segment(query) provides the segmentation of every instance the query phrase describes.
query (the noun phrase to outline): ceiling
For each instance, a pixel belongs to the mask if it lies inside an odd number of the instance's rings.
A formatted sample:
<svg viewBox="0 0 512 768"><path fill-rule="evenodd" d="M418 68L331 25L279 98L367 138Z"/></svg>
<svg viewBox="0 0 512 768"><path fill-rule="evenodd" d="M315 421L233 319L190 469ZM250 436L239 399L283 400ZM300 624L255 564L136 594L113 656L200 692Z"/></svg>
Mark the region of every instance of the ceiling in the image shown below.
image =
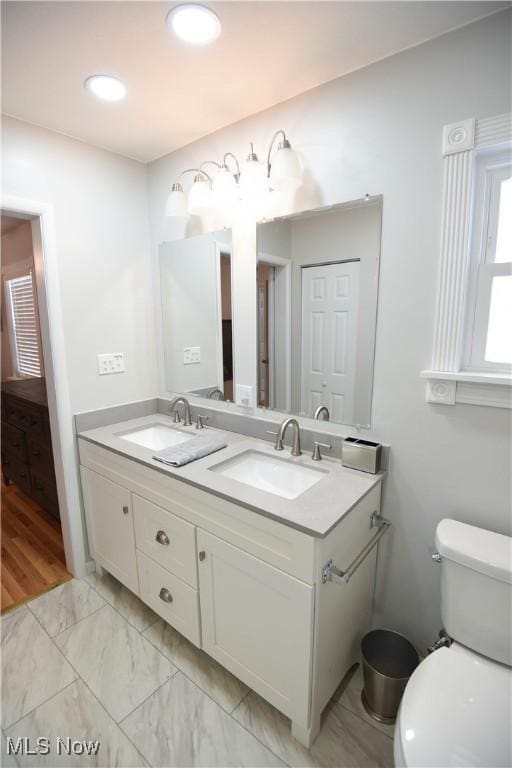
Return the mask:
<svg viewBox="0 0 512 768"><path fill-rule="evenodd" d="M113 2L77 1L20 2L9 0L2 3L2 108L3 112L144 162L150 161L214 131L311 88L508 6L505 2L319 2L238 2L208 2L217 13L223 26L221 37L209 47L195 48L180 42L166 28L165 17L174 2ZM115 103L100 102L82 87L84 79L93 72L117 75L129 87L126 100Z"/></svg>

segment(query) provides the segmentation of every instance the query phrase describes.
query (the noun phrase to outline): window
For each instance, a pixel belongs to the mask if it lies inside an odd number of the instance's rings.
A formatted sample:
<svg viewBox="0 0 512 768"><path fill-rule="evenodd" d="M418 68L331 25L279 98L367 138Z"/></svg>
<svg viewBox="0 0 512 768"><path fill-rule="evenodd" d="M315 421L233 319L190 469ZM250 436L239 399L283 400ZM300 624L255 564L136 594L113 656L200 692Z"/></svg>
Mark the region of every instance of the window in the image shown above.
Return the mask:
<svg viewBox="0 0 512 768"><path fill-rule="evenodd" d="M510 150L483 152L476 156L470 253L471 262L467 311L465 369L473 371L485 371L497 373L510 373L512 369L512 163Z"/></svg>
<svg viewBox="0 0 512 768"><path fill-rule="evenodd" d="M427 380L426 394L428 402L452 406L459 403L512 409L512 180L512 112L477 119L469 118L444 126L442 132L443 186L439 273L431 368L421 372L421 377Z"/></svg>
<svg viewBox="0 0 512 768"><path fill-rule="evenodd" d="M41 370L37 310L32 273L6 280L5 284L8 303L13 354L17 374L23 376L37 377L41 376Z"/></svg>

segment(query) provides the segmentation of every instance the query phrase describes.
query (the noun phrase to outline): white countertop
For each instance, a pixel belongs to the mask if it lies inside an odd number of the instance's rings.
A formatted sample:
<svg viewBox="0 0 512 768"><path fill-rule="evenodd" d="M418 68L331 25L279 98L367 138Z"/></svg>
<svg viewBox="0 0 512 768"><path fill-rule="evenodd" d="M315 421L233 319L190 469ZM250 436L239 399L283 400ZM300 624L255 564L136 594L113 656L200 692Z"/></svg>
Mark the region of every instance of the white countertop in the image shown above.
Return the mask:
<svg viewBox="0 0 512 768"><path fill-rule="evenodd" d="M382 479L384 471L374 475L343 467L338 459L323 458L320 462L313 462L309 453L294 458L288 446L282 452L276 453L272 443L231 432L207 427L203 430L173 424L171 419L159 413L82 432L78 436L83 439L152 468L165 474L269 517L318 537L323 537ZM253 450L303 466L322 471L325 475L320 481L294 499L288 499L259 489L210 470L210 468L248 450ZM192 462L182 467L171 467L152 459L154 451L124 439L119 434L155 423L177 428L193 436L214 434L227 442L227 447L204 458Z"/></svg>

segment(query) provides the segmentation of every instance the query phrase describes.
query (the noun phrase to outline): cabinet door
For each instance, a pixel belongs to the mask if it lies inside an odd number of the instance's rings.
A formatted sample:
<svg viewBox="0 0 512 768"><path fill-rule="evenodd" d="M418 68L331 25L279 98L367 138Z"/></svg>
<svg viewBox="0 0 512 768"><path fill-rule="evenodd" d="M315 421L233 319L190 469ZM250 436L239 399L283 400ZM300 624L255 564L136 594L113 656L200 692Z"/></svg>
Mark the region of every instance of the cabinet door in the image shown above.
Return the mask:
<svg viewBox="0 0 512 768"><path fill-rule="evenodd" d="M137 572L131 492L83 466L81 470L84 502L89 539L89 546L91 554L96 561L132 591L138 594L139 590Z"/></svg>
<svg viewBox="0 0 512 768"><path fill-rule="evenodd" d="M313 623L313 591L311 587L210 534L198 528L199 575L203 649L244 682L293 720L307 722L309 714L309 695Z"/></svg>

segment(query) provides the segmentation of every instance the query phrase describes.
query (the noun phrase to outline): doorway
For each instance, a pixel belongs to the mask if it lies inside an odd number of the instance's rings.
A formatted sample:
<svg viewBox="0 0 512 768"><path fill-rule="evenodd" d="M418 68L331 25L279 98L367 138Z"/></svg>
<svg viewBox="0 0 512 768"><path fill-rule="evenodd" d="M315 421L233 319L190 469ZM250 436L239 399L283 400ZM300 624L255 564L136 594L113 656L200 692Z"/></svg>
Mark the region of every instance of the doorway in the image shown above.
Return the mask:
<svg viewBox="0 0 512 768"><path fill-rule="evenodd" d="M1 501L2 556L1 565L1 612L7 610L71 578L67 569L56 478L48 402L37 285L32 222L28 218L2 212L1 219L2 260L1 265L1 339L2 343L1 376L2 409L1 416L1 466L2 470Z"/></svg>

